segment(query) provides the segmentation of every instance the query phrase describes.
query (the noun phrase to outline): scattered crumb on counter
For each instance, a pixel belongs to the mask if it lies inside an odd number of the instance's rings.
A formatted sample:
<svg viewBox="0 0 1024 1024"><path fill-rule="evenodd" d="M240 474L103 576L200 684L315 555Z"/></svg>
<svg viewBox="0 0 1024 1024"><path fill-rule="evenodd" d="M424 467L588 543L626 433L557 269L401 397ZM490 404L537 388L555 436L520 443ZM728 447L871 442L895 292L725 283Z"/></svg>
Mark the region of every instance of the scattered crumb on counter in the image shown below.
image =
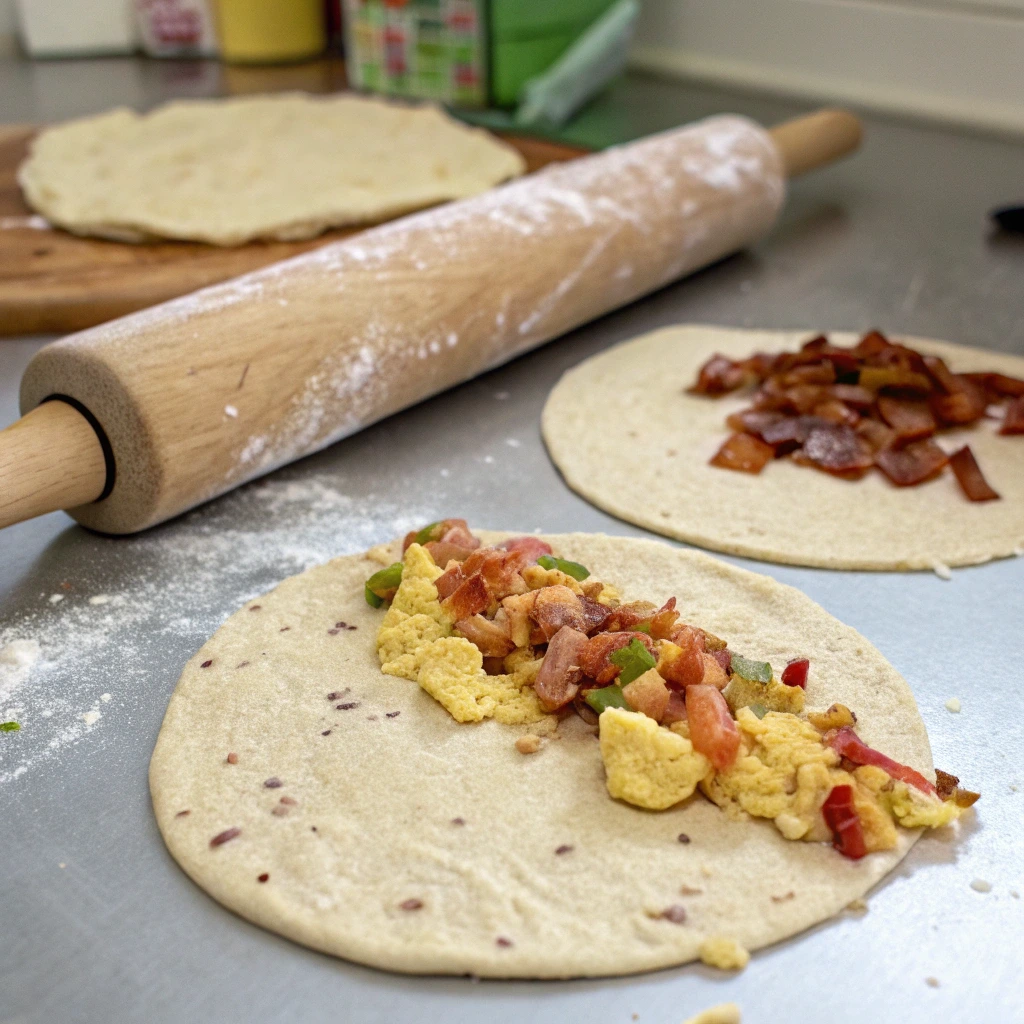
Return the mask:
<svg viewBox="0 0 1024 1024"><path fill-rule="evenodd" d="M55 593L50 595L49 599L49 603L55 605L59 603L64 600L64 594L59 593Z"/></svg>
<svg viewBox="0 0 1024 1024"><path fill-rule="evenodd" d="M87 726L92 726L102 717L101 713L95 709L81 713L80 718Z"/></svg>
<svg viewBox="0 0 1024 1024"><path fill-rule="evenodd" d="M852 912L859 913L866 913L868 909L868 906L865 900L861 898L857 898L846 904L846 909Z"/></svg>
<svg viewBox="0 0 1024 1024"><path fill-rule="evenodd" d="M224 411L227 416L231 418L238 418L238 411L236 407L229 404L224 407Z"/></svg>
<svg viewBox="0 0 1024 1024"><path fill-rule="evenodd" d="M104 605L110 602L111 598L110 595L100 594L89 598L87 602L91 605Z"/></svg>
<svg viewBox="0 0 1024 1024"><path fill-rule="evenodd" d="M992 887L991 883L984 879L980 878L976 878L971 881L970 885L972 889L980 893L987 893L991 891Z"/></svg>
<svg viewBox="0 0 1024 1024"><path fill-rule="evenodd" d="M519 753L526 755L535 753L539 751L541 744L540 737L533 734L525 734L517 739L515 743L515 747Z"/></svg>
<svg viewBox="0 0 1024 1024"><path fill-rule="evenodd" d="M741 1024L741 1012L739 1006L734 1003L722 1003L701 1012L683 1022L683 1024Z"/></svg>
<svg viewBox="0 0 1024 1024"><path fill-rule="evenodd" d="M109 693L104 693L100 695L100 700L104 703L109 703L113 696Z"/></svg>
<svg viewBox="0 0 1024 1024"><path fill-rule="evenodd" d="M699 948L699 956L702 962L710 966L723 970L741 970L746 967L750 959L750 953L735 940L725 936L711 936L703 941Z"/></svg>
<svg viewBox="0 0 1024 1024"><path fill-rule="evenodd" d="M940 578L947 581L952 579L952 572L950 567L943 562L937 560L932 563L932 567L935 574Z"/></svg>
<svg viewBox="0 0 1024 1024"><path fill-rule="evenodd" d="M961 710L961 703L959 699L955 697L952 697L945 701L945 708L952 713L959 713Z"/></svg>
<svg viewBox="0 0 1024 1024"><path fill-rule="evenodd" d="M939 980L933 976L930 976L925 979L926 984L930 987L935 988L939 988L940 984Z"/></svg>

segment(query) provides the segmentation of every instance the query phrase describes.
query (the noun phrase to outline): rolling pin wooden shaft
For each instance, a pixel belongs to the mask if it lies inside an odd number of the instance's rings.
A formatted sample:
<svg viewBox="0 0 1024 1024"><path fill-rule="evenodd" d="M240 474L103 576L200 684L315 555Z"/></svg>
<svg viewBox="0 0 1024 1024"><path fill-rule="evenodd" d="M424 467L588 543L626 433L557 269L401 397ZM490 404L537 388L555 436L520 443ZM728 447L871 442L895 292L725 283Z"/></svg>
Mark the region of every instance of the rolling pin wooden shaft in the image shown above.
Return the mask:
<svg viewBox="0 0 1024 1024"><path fill-rule="evenodd" d="M785 179L836 159L859 145L860 122L842 111L823 111L767 131L740 116L719 116L552 168L471 199L445 205L55 342L39 351L25 372L20 397L24 419L0 434L0 526L62 507L83 524L104 532L127 533L149 527L498 364L754 242L770 228L784 199Z"/></svg>

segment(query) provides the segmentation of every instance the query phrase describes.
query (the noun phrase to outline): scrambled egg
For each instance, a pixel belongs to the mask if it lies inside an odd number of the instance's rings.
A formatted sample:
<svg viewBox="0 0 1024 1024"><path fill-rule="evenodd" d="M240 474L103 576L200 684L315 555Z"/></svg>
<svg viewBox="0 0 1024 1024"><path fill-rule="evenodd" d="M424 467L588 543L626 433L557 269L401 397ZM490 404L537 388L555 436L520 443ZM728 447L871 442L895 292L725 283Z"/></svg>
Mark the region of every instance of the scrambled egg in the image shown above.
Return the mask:
<svg viewBox="0 0 1024 1024"><path fill-rule="evenodd" d="M641 714L618 708L610 708L601 714L599 721L601 754L605 765L607 790L611 796L651 810L662 810L690 796L700 781L711 769L710 761L695 751L690 740L663 728L654 720Z"/></svg>
<svg viewBox="0 0 1024 1024"><path fill-rule="evenodd" d="M536 667L531 661L518 666L509 674L489 676L484 672L482 656L478 648L467 639L452 636L452 623L442 610L435 582L442 572L424 547L413 543L405 553L401 584L378 632L377 648L383 672L415 681L441 704L458 722L474 722L490 717L507 724L531 724L547 718L530 684L536 676Z"/></svg>
<svg viewBox="0 0 1024 1024"><path fill-rule="evenodd" d="M706 964L724 970L741 970L748 964L750 957L749 952L735 940L724 936L713 936L704 940L699 947L699 958Z"/></svg>
<svg viewBox="0 0 1024 1024"><path fill-rule="evenodd" d="M952 800L940 801L903 782L897 781L885 795L887 804L892 814L898 819L900 824L906 828L927 827L937 828L950 823L960 816L962 809Z"/></svg>
<svg viewBox="0 0 1024 1024"><path fill-rule="evenodd" d="M804 709L804 691L801 687L786 685L774 678L768 684L749 680L733 673L730 683L723 694L734 715L740 707L747 707L753 704L760 704L769 711L799 714Z"/></svg>

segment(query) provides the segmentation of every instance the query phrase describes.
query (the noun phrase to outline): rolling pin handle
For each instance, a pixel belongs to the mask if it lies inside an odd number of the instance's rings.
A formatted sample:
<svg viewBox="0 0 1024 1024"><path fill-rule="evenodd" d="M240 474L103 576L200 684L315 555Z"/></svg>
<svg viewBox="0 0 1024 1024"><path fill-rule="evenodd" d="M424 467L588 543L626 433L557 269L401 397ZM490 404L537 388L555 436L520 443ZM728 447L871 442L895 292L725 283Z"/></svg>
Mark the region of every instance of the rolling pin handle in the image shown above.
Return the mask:
<svg viewBox="0 0 1024 1024"><path fill-rule="evenodd" d="M15 423L0 432L0 478L5 484L0 500L0 528L56 510L72 508L98 500L110 491L114 480L112 451L104 435L87 411L58 395L38 406Z"/></svg>
<svg viewBox="0 0 1024 1024"><path fill-rule="evenodd" d="M860 147L863 135L862 119L847 111L839 109L824 109L782 123L771 128L769 132L782 158L787 178L793 178L840 159Z"/></svg>

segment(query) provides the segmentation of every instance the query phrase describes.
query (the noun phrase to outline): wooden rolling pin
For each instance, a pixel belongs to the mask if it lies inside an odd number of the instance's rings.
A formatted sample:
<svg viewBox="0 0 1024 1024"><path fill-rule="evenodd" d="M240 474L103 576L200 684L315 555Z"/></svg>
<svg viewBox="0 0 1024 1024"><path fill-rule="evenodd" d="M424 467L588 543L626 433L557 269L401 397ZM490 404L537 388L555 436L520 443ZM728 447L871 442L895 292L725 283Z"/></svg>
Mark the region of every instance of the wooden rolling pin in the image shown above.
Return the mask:
<svg viewBox="0 0 1024 1024"><path fill-rule="evenodd" d="M113 534L130 533L154 525L514 357L757 240L771 227L784 199L785 179L832 161L859 145L861 123L847 112L824 111L766 130L741 117L719 116L545 170L485 194L410 216L230 281L67 337L40 350L25 371L21 391L22 420L0 433L0 527L63 507L85 526Z"/></svg>

